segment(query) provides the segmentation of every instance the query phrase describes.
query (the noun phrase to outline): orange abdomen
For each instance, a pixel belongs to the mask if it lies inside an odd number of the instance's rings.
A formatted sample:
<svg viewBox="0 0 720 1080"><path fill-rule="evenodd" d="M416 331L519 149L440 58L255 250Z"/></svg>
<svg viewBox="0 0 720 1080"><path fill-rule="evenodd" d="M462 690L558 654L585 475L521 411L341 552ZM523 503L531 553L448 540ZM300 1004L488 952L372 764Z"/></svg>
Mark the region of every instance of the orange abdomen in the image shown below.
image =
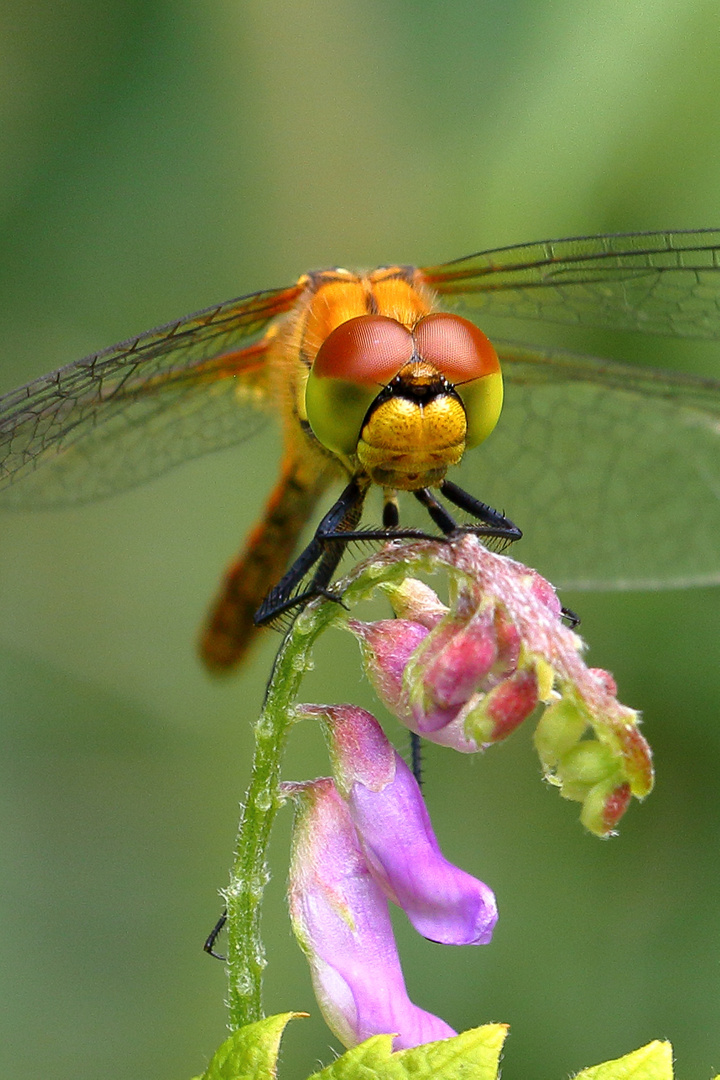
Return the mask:
<svg viewBox="0 0 720 1080"><path fill-rule="evenodd" d="M312 513L317 501L332 479L332 471L318 469L315 462L293 460L286 466L266 505L262 518L250 534L242 553L228 568L201 634L199 649L202 660L209 669L218 672L229 670L241 661L259 633L252 618L270 588L280 580L295 549L299 536Z"/></svg>

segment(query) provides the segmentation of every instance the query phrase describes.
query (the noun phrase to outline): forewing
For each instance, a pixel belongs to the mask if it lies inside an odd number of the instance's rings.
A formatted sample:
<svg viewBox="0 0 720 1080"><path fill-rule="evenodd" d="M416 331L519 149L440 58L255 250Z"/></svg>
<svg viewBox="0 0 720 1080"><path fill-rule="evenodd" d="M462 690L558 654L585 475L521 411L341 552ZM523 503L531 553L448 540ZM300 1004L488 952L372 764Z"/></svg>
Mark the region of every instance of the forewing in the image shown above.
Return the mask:
<svg viewBox="0 0 720 1080"><path fill-rule="evenodd" d="M447 302L471 310L482 307L489 315L634 330L677 336L712 338L720 335L720 230L697 230L592 236L548 241L483 252L421 271L426 282Z"/></svg>
<svg viewBox="0 0 720 1080"><path fill-rule="evenodd" d="M268 383L265 365L266 339L256 340L274 317L288 310L301 291L300 285L232 300L140 336L62 368L0 398L0 506L62 506L100 497L132 487L190 458L237 443L254 432L264 421L263 407L268 404Z"/></svg>
<svg viewBox="0 0 720 1080"><path fill-rule="evenodd" d="M468 454L457 477L477 497L502 510L525 532L511 553L540 570L557 584L575 588L654 588L720 582L720 381L635 367L572 355L503 344L498 347L505 377L506 400L498 426L485 444Z"/></svg>

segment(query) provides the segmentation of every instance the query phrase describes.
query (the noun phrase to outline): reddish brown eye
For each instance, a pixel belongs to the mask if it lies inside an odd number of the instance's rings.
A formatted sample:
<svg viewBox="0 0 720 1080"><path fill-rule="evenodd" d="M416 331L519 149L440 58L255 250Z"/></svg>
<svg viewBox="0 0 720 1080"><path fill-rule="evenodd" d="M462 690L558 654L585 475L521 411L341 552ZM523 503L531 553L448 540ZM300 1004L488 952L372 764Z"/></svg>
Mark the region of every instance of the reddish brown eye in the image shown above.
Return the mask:
<svg viewBox="0 0 720 1080"><path fill-rule="evenodd" d="M415 327L413 334L418 354L421 358L431 363L453 384L461 384L501 370L496 353L488 338L471 322L459 316L443 313L435 313L422 318Z"/></svg>
<svg viewBox="0 0 720 1080"><path fill-rule="evenodd" d="M413 338L409 331L394 319L378 315L363 315L346 321L332 331L320 348L313 364L313 376L321 379L328 378L339 379L362 385L384 385L394 377L402 366L410 360L413 353Z"/></svg>

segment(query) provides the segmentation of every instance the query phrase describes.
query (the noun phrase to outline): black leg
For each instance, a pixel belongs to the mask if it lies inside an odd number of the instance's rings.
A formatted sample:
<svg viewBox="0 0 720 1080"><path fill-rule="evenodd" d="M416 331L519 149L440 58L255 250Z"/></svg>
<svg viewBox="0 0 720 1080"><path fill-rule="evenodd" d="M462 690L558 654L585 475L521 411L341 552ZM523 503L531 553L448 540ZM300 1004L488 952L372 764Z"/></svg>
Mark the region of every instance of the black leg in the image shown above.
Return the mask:
<svg viewBox="0 0 720 1080"><path fill-rule="evenodd" d="M566 622L570 629L575 629L580 624L581 620L579 615L572 610L563 606L561 609L561 616Z"/></svg>
<svg viewBox="0 0 720 1080"><path fill-rule="evenodd" d="M448 500L480 521L489 526L506 530L505 535L508 540L516 540L522 537L522 531L503 514L477 499L451 481L443 480L440 485L440 491Z"/></svg>
<svg viewBox="0 0 720 1080"><path fill-rule="evenodd" d="M386 498L383 507L383 527L386 529L394 529L398 527L399 523L399 510L396 496L391 498Z"/></svg>
<svg viewBox="0 0 720 1080"><path fill-rule="evenodd" d="M418 785L422 786L422 743L419 735L414 732L410 732L410 762L412 771Z"/></svg>
<svg viewBox="0 0 720 1080"><path fill-rule="evenodd" d="M441 531L447 536L454 532L457 528L457 523L443 506L438 502L427 488L423 488L412 493L416 498L428 511L431 518Z"/></svg>
<svg viewBox="0 0 720 1080"><path fill-rule="evenodd" d="M264 625L321 594L333 599L339 599L327 590L347 544L352 541L384 541L392 539L438 539L419 529L398 527L397 506L394 499L387 499L383 511L383 527L379 529L357 530L369 483L352 479L320 523L313 538L280 581L267 595L254 617L255 625ZM426 487L412 493L426 508L431 518L445 536L465 530L482 537L493 537L508 541L518 540L523 534L509 519L449 481L440 483L441 494L482 523L476 526L461 527ZM300 592L296 591L315 564L319 564L307 588Z"/></svg>
<svg viewBox="0 0 720 1080"><path fill-rule="evenodd" d="M324 594L349 540L356 538L356 534L352 531L360 519L367 486L361 486L354 478L346 487L336 502L320 522L313 539L295 561L279 583L270 590L254 617L257 626L273 621L276 617L318 595ZM308 572L319 562L318 567L307 590L300 593L295 592Z"/></svg>
<svg viewBox="0 0 720 1080"><path fill-rule="evenodd" d="M211 931L204 943L203 948L205 952L217 959L224 961L226 957L216 952L214 948L216 942L227 921L227 909L224 909L220 917Z"/></svg>

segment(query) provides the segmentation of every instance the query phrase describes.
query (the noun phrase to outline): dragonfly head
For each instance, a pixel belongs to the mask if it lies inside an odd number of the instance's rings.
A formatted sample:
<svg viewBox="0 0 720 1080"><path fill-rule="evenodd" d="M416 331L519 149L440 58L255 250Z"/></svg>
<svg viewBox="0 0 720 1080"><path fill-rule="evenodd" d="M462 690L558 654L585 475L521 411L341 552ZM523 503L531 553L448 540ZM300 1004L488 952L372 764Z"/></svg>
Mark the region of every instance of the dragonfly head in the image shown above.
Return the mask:
<svg viewBox="0 0 720 1080"><path fill-rule="evenodd" d="M412 491L440 482L449 466L460 462L465 450L483 441L496 425L502 406L502 378L496 353L486 336L472 323L456 315L435 312L420 319L411 330L395 320L381 315L364 315L343 322L325 340L318 352L307 382L305 402L308 420L316 437L327 448L345 460L354 460L375 484Z"/></svg>

